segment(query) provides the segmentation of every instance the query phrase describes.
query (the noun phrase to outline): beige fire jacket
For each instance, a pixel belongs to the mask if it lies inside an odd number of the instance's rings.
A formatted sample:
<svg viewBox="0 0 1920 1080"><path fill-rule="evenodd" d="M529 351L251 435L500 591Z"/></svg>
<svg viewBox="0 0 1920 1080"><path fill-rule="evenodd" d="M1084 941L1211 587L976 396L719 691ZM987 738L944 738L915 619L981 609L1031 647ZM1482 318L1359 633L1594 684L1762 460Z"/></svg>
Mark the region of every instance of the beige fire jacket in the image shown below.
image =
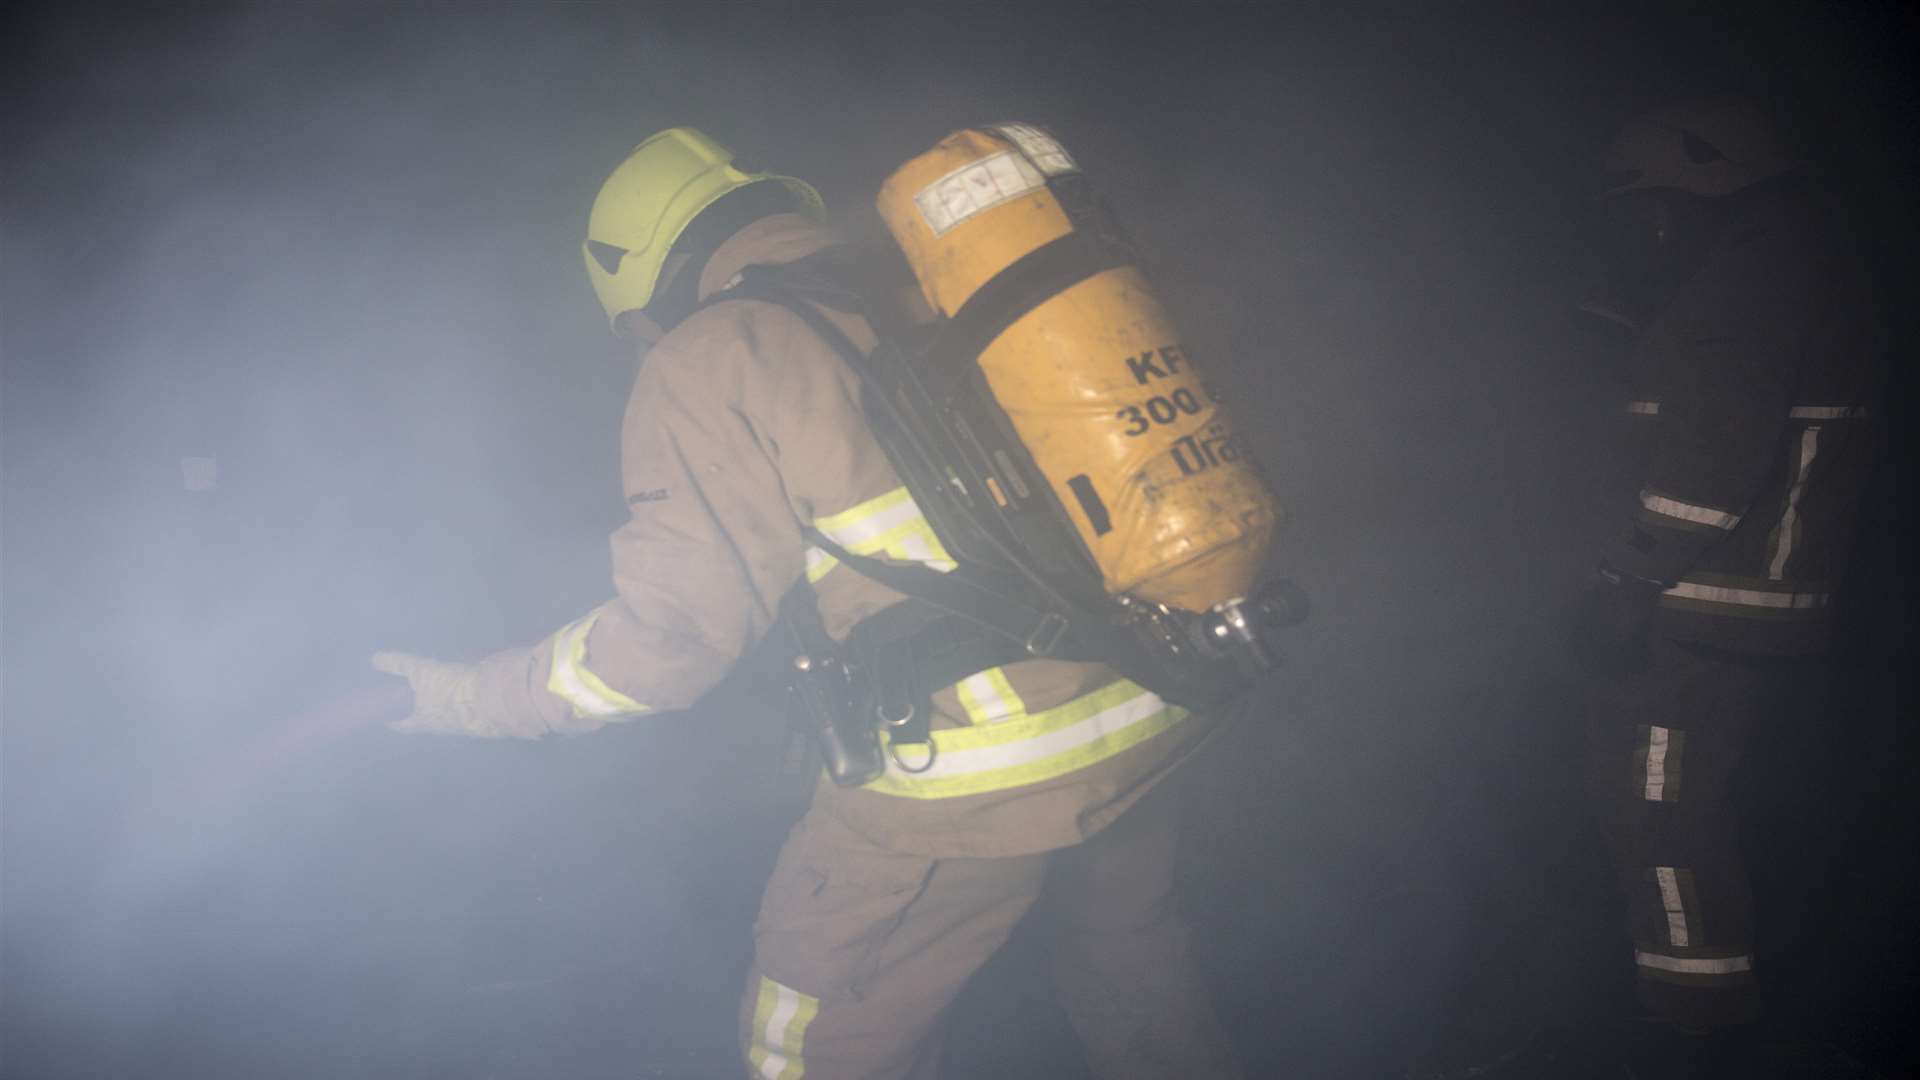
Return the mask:
<svg viewBox="0 0 1920 1080"><path fill-rule="evenodd" d="M583 732L687 706L711 688L774 622L780 598L804 576L813 583L828 632L841 639L862 619L903 599L808 545L801 530L809 524L853 553L950 570L953 565L863 420L858 376L792 312L771 303L744 300L700 309L650 350L637 376L623 425L623 475L631 518L611 539L616 596L532 647L499 653L481 664L483 719L522 736ZM933 766L917 775L894 766L865 788L844 790L822 782L818 797L849 826L892 848L940 857L1023 854L1074 844L1104 827L1190 751L1210 726L1100 665L1030 660L981 672L935 694ZM790 263L830 245L830 234L802 218L783 214L750 225L718 249L700 281L703 299L729 287L746 266ZM875 338L859 319L828 312L856 344L869 348ZM918 767L926 751L910 745L899 756Z"/></svg>

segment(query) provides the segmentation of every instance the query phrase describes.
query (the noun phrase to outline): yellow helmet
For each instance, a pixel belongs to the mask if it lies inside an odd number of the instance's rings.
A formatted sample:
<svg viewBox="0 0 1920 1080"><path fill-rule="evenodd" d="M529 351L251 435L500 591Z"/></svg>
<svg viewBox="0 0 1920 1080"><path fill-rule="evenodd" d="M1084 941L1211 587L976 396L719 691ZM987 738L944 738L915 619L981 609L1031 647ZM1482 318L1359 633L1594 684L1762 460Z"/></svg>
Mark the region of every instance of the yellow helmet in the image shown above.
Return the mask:
<svg viewBox="0 0 1920 1080"><path fill-rule="evenodd" d="M729 193L758 182L780 182L793 195L797 210L817 218L824 216L822 199L813 187L797 179L737 165L732 151L693 128L672 128L645 139L609 177L592 204L583 252L589 278L611 324L624 312L645 307L653 298L661 270L677 238L702 211Z"/></svg>
<svg viewBox="0 0 1920 1080"><path fill-rule="evenodd" d="M1670 189L1708 197L1721 197L1798 168L1803 164L1786 145L1766 113L1749 100L1732 95L1679 101L1628 122L1619 132L1606 155L1606 168L1617 180L1605 196L1649 189Z"/></svg>

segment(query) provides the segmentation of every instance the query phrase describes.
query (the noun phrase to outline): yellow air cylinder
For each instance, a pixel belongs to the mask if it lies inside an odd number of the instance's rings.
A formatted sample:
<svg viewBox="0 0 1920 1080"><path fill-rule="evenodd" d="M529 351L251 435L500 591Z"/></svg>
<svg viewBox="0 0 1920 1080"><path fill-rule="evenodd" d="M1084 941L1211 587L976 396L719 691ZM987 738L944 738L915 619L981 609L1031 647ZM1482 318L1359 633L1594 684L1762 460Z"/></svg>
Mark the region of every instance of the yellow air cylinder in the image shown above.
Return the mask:
<svg viewBox="0 0 1920 1080"><path fill-rule="evenodd" d="M1041 301L992 339L978 358L989 388L1102 572L1107 591L1197 612L1246 596L1253 585L1281 512L1217 407L1166 313L1136 266L1118 265L1099 271ZM952 318L980 289L1024 256L1075 231L1075 223L1048 183L1078 172L1077 165L1051 136L1025 124L957 131L897 170L883 185L876 204L935 311Z"/></svg>

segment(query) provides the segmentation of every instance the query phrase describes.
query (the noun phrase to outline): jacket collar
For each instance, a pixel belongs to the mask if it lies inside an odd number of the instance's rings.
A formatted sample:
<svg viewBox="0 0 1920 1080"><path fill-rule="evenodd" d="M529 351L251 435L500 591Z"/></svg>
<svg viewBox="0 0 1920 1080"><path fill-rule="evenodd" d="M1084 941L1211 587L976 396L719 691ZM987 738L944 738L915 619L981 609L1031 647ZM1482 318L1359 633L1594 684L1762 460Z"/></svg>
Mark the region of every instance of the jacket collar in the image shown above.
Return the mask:
<svg viewBox="0 0 1920 1080"><path fill-rule="evenodd" d="M838 239L832 230L800 214L786 213L762 218L751 223L732 235L717 248L703 271L698 289L699 299L704 300L732 285L745 268L756 265L783 265L806 257L833 245Z"/></svg>

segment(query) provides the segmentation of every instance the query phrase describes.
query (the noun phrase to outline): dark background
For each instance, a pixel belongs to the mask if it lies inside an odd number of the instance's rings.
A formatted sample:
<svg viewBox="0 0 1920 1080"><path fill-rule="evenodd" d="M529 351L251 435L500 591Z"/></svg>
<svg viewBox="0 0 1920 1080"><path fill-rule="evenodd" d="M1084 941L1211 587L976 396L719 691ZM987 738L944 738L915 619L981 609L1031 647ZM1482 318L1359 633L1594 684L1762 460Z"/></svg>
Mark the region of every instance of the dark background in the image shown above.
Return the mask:
<svg viewBox="0 0 1920 1080"><path fill-rule="evenodd" d="M1600 1014L1622 958L1604 935L1608 880L1574 792L1574 720L1559 640L1591 558L1590 494L1615 375L1575 342L1567 309L1591 268L1598 152L1618 119L1671 93L1741 87L1770 103L1835 180L1846 222L1878 265L1911 355L1914 20L1895 4L1673 13L1442 4L1334 15L1233 7L924 7L423 3L66 7L7 26L0 345L5 350L0 785L0 1075L732 1077L733 1010L760 884L796 803L778 775L782 732L757 661L696 710L574 740L504 745L394 735L314 709L370 682L365 655L384 646L459 657L542 636L609 593L605 537L621 521L616 436L632 367L604 329L577 254L587 207L602 178L645 133L698 125L761 162L814 180L852 233L874 237L870 199L888 171L957 126L1019 118L1051 126L1113 200L1296 518L1275 558L1319 603L1236 732L1187 770L1187 902L1224 1014L1263 1076L1416 1076ZM1848 605L1838 672L1761 742L1748 784L1773 1028L1784 1038L1830 1043L1895 1075L1914 1073L1920 879L1912 865L1913 403L1901 390ZM949 1076L1074 1076L1082 1066L1023 936L968 991L950 1040ZM216 490L185 490L183 457L217 458Z"/></svg>

